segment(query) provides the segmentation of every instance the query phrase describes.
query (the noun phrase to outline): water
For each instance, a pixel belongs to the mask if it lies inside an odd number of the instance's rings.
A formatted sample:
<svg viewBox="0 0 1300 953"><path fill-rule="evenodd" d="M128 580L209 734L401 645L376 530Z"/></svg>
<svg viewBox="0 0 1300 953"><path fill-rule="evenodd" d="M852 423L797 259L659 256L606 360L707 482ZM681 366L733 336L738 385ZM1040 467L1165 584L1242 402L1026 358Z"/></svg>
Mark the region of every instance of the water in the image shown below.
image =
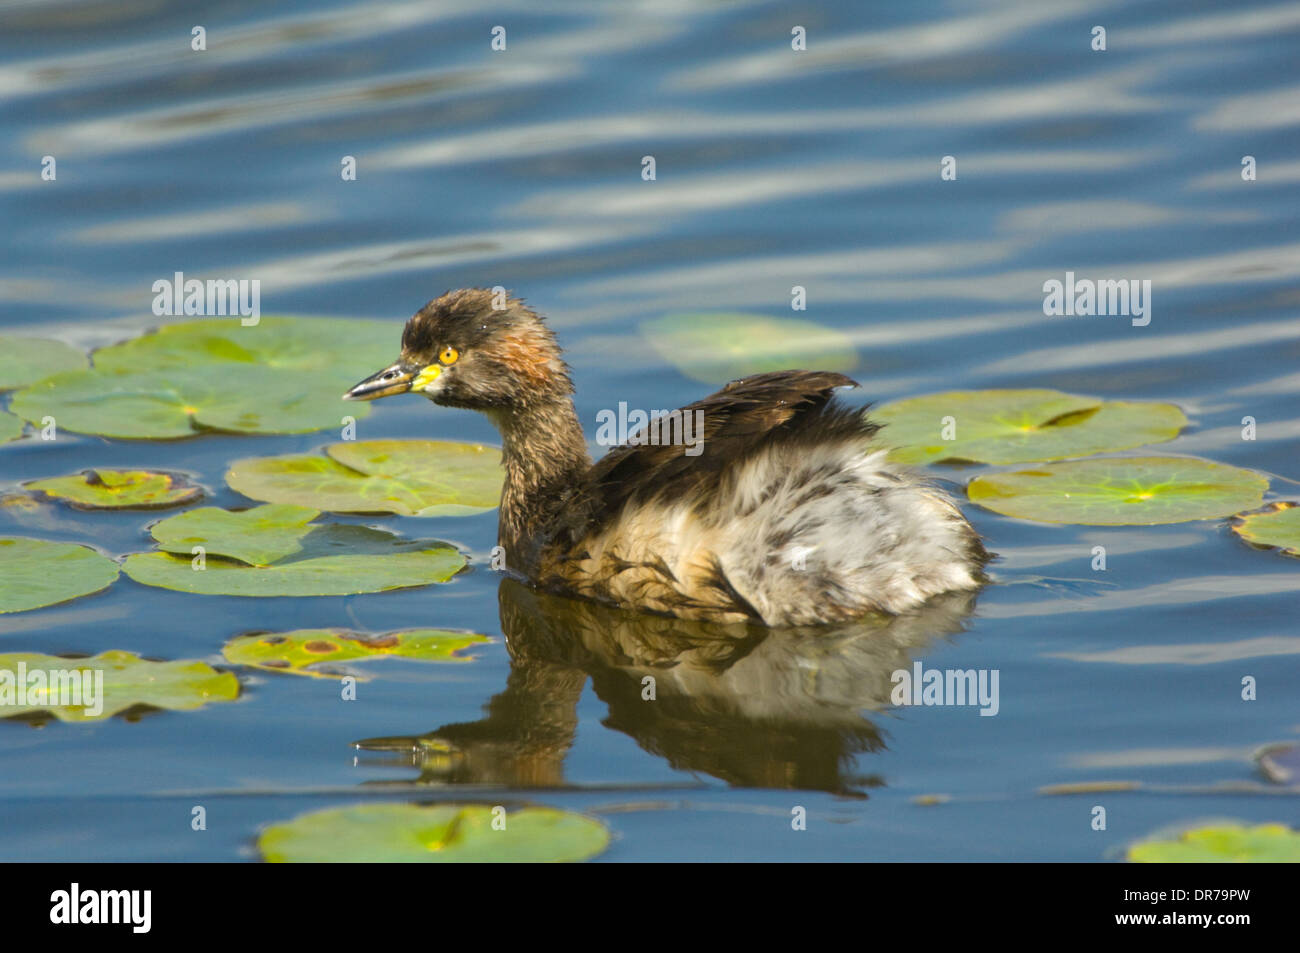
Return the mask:
<svg viewBox="0 0 1300 953"><path fill-rule="evenodd" d="M387 319L395 348L402 320L429 298L456 286L505 284L549 316L568 349L589 436L599 408L684 402L708 391L660 361L635 324L673 310L788 313L792 285L807 287L809 319L853 335L865 394L879 401L957 387L1036 387L1181 404L1194 426L1160 451L1195 454L1272 474L1274 498L1296 497L1300 336L1299 5L1280 3L922 3L875 8L853 3L562 3L286 2L0 1L0 200L0 328L98 345L151 325L152 282L172 275L260 278L263 311ZM833 652L771 640L722 687L683 667L671 707L637 708L635 669L616 653L649 637L635 622L534 605L485 568L495 518L353 520L457 542L476 565L448 586L355 598L265 600L188 597L120 580L104 594L0 620L2 650L90 654L107 648L220 663L220 645L238 632L316 626L465 628L495 637L471 666L390 665L349 704L333 682L243 673L240 703L85 725L0 723L0 858L250 860L258 828L310 809L383 797L535 803L601 814L617 836L603 859L1106 859L1151 830L1212 816L1297 822L1293 801L1252 791L1254 746L1296 736L1298 562L1241 545L1219 521L1114 529L1029 524L966 507L1001 559L964 629L942 618L928 631ZM3 484L109 464L191 471L223 506L244 503L221 483L230 459L314 449L334 437L209 437L166 445L70 436L0 448ZM1000 671L1000 713L982 718L973 707L858 711L897 661ZM503 747L535 718L573 740L568 754L481 751L461 777L413 767L409 754L355 751L358 739L451 735L479 720ZM1065 274L1152 279L1152 322L1043 316L1041 283ZM409 398L378 406L360 436L495 440L486 421ZM2 529L93 543L112 555L147 549L147 515L67 512L46 526ZM484 711L511 671L503 636L537 649L538 683ZM1142 781L1141 792L1045 796L1043 785L1108 780ZM579 637L606 645L574 668ZM790 52L791 25L807 27L808 51ZM490 27L507 26L508 51L490 51ZM1108 50L1089 49L1094 24L1108 27ZM1089 568L1096 544L1109 551L1105 576ZM38 177L45 154L58 159L56 183ZM816 663L824 674L811 689L794 676ZM1258 181L1241 180L1242 156L1257 157ZM194 24L207 28L207 52L188 46ZM194 805L207 807L208 830L189 829ZM1245 675L1259 680L1258 701L1240 699ZM657 181L641 181L642 156L656 157ZM340 179L344 155L356 156L358 180ZM808 830L791 831L793 807L807 808ZM1106 831L1089 826L1096 804L1108 809ZM938 176L946 155L957 158L956 181ZM1241 439L1242 417L1257 419L1257 440Z"/></svg>

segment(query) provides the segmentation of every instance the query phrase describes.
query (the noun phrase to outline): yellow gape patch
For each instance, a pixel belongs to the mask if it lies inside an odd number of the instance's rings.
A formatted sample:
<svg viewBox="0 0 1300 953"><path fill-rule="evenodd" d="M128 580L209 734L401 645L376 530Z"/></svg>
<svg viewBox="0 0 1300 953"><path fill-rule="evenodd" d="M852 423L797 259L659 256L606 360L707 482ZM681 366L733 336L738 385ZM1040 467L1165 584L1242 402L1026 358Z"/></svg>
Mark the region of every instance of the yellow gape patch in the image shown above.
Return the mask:
<svg viewBox="0 0 1300 953"><path fill-rule="evenodd" d="M441 375L442 367L436 364L424 368L416 377L413 381L410 389L415 392L421 392L431 384Z"/></svg>

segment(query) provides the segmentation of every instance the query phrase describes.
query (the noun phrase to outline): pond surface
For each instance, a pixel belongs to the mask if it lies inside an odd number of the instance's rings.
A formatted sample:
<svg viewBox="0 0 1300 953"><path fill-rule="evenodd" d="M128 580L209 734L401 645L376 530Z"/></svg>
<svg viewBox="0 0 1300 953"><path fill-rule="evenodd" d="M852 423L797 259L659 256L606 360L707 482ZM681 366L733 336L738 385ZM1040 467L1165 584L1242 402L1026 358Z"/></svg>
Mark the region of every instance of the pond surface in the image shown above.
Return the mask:
<svg viewBox="0 0 1300 953"><path fill-rule="evenodd" d="M1201 456L1268 474L1272 499L1297 499L1300 457L1300 5L1280 3L728 3L339 2L10 2L0 3L0 330L101 346L154 325L152 283L173 275L260 279L262 312L382 319L395 351L404 318L451 287L506 285L550 318L568 352L589 437L601 408L677 406L711 391L662 360L637 325L675 311L751 312L810 320L852 336L864 398L878 402L954 388L1040 388L1181 405L1192 426L1154 452ZM755 645L682 653L670 625L535 596L488 568L496 516L336 519L456 543L472 564L449 584L352 598L260 599L182 595L120 579L104 592L55 607L0 616L0 652L93 653L108 649L222 665L222 644L249 630L453 628L491 635L468 665L381 661L350 703L333 681L242 670L239 702L85 724L0 722L0 859L251 861L260 828L310 810L384 798L549 806L600 815L615 836L601 860L1107 860L1153 830L1211 817L1297 823L1294 798L1269 796L1250 754L1300 733L1300 560L1244 545L1221 520L1111 528L1030 523L963 506L998 555L994 582L970 605L946 603L888 631L803 641L775 635ZM314 450L339 436L209 436L175 442L31 437L0 447L0 488L98 465L185 470L223 507L248 506L222 479L234 458ZM149 549L150 512L89 513L53 506L40 518L0 515L0 533L88 542L113 557ZM928 668L997 670L1001 702L994 718L971 707L889 707L889 672L916 661ZM1151 319L1044 316L1042 284L1066 274L1152 281ZM408 396L378 404L357 435L496 442L488 421ZM1138 791L1051 795L1045 785L1140 781ZM660 672L658 704L640 702L642 672ZM959 488L977 468L933 468ZM807 27L808 50L790 51L792 25ZM791 315L791 287L806 288L807 311ZM493 25L507 26L507 51L490 50ZM1106 52L1089 49L1095 24L1108 28ZM206 27L208 50L190 51L193 25ZM57 157L57 180L40 179L44 155ZM195 805L207 808L207 831L190 830ZM1242 156L1256 157L1257 181L1242 180ZM956 158L957 179L940 179L941 157ZM791 830L793 808L807 809L807 831ZM356 181L340 177L343 156L356 157ZM1242 701L1244 677L1258 681L1258 700ZM1091 828L1095 805L1107 808L1106 830Z"/></svg>

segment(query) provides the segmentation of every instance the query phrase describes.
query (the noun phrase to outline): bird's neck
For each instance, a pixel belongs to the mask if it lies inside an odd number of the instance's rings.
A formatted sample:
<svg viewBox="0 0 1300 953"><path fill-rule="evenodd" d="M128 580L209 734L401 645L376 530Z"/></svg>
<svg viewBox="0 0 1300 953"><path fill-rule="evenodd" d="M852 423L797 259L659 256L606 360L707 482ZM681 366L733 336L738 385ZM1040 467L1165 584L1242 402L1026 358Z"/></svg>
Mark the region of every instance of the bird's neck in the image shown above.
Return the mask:
<svg viewBox="0 0 1300 953"><path fill-rule="evenodd" d="M584 435L571 399L565 395L514 410L488 414L502 435L505 478L499 516L498 544L504 548L506 567L531 575L546 523L559 510L591 466Z"/></svg>

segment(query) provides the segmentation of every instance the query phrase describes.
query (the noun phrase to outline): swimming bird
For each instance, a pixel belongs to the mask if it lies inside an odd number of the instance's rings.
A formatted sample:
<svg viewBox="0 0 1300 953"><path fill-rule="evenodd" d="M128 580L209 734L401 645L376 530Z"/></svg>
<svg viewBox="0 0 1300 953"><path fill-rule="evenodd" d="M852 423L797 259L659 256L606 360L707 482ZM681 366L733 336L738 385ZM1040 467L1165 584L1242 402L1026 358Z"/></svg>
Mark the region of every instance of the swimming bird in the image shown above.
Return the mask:
<svg viewBox="0 0 1300 953"><path fill-rule="evenodd" d="M365 400L416 392L440 405L484 412L501 434L505 477L499 512L498 538L507 568L543 590L681 618L779 627L840 622L874 612L901 613L942 592L979 588L989 556L977 534L945 492L888 460L875 423L835 398L834 391L857 383L837 372L794 370L754 374L676 412L678 421L701 421L702 428L688 445L672 422L652 421L593 465L572 398L574 386L554 333L521 299L484 289L462 289L432 300L406 322L398 360L349 389L344 399Z"/></svg>

